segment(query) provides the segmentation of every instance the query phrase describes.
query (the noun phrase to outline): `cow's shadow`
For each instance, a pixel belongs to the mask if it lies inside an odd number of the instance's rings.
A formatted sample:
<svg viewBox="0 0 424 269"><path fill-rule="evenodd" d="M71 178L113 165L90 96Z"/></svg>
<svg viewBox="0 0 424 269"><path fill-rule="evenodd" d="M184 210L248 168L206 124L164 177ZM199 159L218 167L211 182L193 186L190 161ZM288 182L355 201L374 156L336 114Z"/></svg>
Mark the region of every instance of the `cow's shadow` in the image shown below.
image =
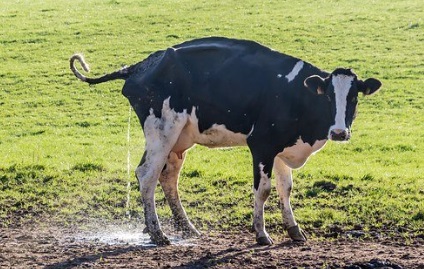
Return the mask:
<svg viewBox="0 0 424 269"><path fill-rule="evenodd" d="M141 249L146 249L156 248L156 246L126 246L128 247L113 249L115 250L106 250L101 252L97 252L94 254L90 254L70 259L65 261L52 264L44 266L44 269L55 269L59 268L64 269L79 267L86 263L91 264L106 258L110 257L114 257L122 255L126 253L138 251Z"/></svg>
<svg viewBox="0 0 424 269"><path fill-rule="evenodd" d="M249 257L253 252L257 254L279 248L290 248L295 246L291 241L269 246L262 246L255 244L239 248L235 247L229 247L215 253L207 252L200 255L198 257L187 263L182 264L173 268L181 269L186 268L206 268L225 264L242 256ZM127 246L122 248L118 248L111 250L98 251L94 254L89 254L77 257L45 266L44 269L54 269L58 268L65 269L81 267L85 264L93 264L104 259L111 257L117 257L132 252L136 252L142 250L147 250L157 248L160 253L160 247L152 246ZM177 244L174 248L178 248Z"/></svg>
<svg viewBox="0 0 424 269"><path fill-rule="evenodd" d="M271 245L272 246L262 246L257 244L253 244L245 247L238 248L230 247L213 254L207 253L203 256L197 259L183 265L174 267L172 267L176 269L199 268L206 268L213 267L218 265L222 266L230 262L235 259L238 260L241 256L247 259L254 253L259 256L261 252L268 252L275 249L282 248L291 248L294 246L299 246L299 244L291 242L283 242L283 243Z"/></svg>

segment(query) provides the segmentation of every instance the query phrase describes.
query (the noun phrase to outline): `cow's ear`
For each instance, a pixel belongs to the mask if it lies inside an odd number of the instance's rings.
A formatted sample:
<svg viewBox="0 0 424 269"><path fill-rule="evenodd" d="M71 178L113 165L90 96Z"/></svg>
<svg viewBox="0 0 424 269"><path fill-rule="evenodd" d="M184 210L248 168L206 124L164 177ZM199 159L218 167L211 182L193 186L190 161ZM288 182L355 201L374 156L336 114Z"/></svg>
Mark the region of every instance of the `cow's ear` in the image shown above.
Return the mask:
<svg viewBox="0 0 424 269"><path fill-rule="evenodd" d="M325 90L325 79L317 75L313 75L305 79L304 84L308 89L317 94L324 94Z"/></svg>
<svg viewBox="0 0 424 269"><path fill-rule="evenodd" d="M358 84L358 91L363 93L365 95L371 95L375 93L379 90L382 85L382 84L379 80L372 78L368 78L370 79L364 80L366 81L358 80L357 86Z"/></svg>

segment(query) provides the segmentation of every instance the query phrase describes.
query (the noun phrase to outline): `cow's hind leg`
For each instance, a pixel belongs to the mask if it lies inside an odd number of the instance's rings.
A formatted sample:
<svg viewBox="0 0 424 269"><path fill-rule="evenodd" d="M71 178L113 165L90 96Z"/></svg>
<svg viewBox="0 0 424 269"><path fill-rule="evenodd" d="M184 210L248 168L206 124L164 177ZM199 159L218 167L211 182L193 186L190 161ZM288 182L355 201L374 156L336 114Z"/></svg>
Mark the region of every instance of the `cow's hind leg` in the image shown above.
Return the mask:
<svg viewBox="0 0 424 269"><path fill-rule="evenodd" d="M274 161L274 168L276 176L276 188L278 192L279 196L283 220L283 224L288 231L290 238L294 241L302 242L306 241L306 236L304 232L300 229L295 220L293 212L291 207L290 200L290 195L292 188L293 183L292 180L292 172L290 168L277 156Z"/></svg>
<svg viewBox="0 0 424 269"><path fill-rule="evenodd" d="M170 242L161 229L156 211L155 200L155 190L160 174L166 163L168 156L176 142L181 132L187 121L187 117L186 112L178 113L169 107L169 99L166 99L163 104L162 113L159 119L151 112L144 122L144 131L146 142L145 153L139 166L136 170L136 175L140 185L140 189L144 210L146 229L154 243L158 245L163 245L170 244Z"/></svg>
<svg viewBox="0 0 424 269"><path fill-rule="evenodd" d="M158 245L166 245L171 243L161 229L157 215L154 196L158 178L161 170L166 160L166 156L160 156L157 154L153 154L146 150L140 164L136 170L136 176L139 182L141 195L144 211L145 223L146 227L144 231L150 235L152 242Z"/></svg>
<svg viewBox="0 0 424 269"><path fill-rule="evenodd" d="M179 154L172 152L168 155L168 159L159 179L160 183L162 187L166 198L172 211L175 223L177 229L182 231L184 237L199 236L200 234L189 220L183 207L180 200L178 192L178 186L179 174L183 164L186 153Z"/></svg>

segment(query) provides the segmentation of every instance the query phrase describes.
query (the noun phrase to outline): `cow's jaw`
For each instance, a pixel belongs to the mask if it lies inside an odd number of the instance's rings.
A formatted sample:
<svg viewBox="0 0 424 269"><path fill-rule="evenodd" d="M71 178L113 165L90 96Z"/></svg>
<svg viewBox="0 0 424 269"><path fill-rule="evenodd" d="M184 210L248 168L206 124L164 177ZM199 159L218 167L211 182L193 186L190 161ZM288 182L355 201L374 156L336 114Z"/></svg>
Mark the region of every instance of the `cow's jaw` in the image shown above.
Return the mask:
<svg viewBox="0 0 424 269"><path fill-rule="evenodd" d="M347 98L352 86L352 82L354 81L354 76L340 74L332 76L332 84L334 88L336 109L336 113L334 121L336 123L330 127L328 134L328 139L335 141L348 141L350 138L350 131L348 126L346 126L346 122Z"/></svg>

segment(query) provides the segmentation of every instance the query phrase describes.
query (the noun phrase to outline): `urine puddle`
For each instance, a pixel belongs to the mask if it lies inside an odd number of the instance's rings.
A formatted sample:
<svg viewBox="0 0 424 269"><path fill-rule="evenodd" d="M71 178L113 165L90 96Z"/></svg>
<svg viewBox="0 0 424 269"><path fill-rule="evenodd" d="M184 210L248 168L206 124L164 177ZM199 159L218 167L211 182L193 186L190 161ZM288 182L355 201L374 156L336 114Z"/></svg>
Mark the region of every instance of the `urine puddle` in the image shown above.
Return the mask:
<svg viewBox="0 0 424 269"><path fill-rule="evenodd" d="M99 227L95 230L92 229L85 231L80 232L76 234L70 236L68 239L75 242L88 243L102 244L111 245L123 245L146 246L157 246L152 243L148 234L142 233L143 229L129 227L125 227L113 225L114 226ZM196 245L194 239L184 239L178 236L173 236L168 235L172 245L179 245L192 246Z"/></svg>

